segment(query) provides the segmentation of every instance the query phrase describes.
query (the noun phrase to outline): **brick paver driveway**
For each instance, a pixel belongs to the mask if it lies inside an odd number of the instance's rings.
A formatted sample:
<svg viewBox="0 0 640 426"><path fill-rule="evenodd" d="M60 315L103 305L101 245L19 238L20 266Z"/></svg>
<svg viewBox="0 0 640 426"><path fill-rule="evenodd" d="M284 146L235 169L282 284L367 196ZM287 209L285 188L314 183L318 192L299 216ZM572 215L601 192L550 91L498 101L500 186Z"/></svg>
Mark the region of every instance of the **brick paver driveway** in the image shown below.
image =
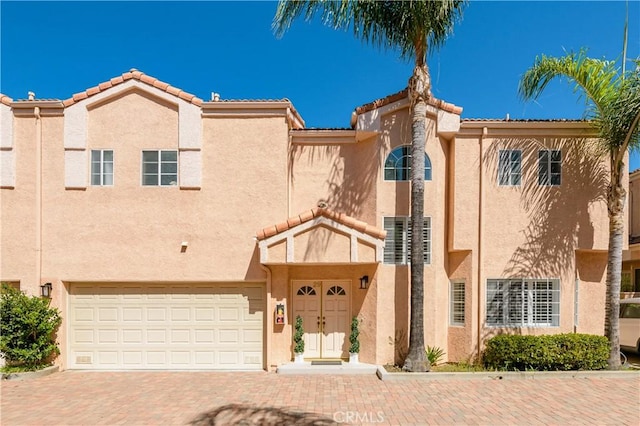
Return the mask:
<svg viewBox="0 0 640 426"><path fill-rule="evenodd" d="M561 378L498 380L493 379L382 381L374 376L286 376L273 373L144 372L64 372L29 381L6 381L1 384L1 425L18 425L125 424L130 425L155 424L313 424L320 425L337 423L402 424L426 424L449 425L457 424L516 425L549 424L640 425L640 379L638 375L621 378Z"/></svg>

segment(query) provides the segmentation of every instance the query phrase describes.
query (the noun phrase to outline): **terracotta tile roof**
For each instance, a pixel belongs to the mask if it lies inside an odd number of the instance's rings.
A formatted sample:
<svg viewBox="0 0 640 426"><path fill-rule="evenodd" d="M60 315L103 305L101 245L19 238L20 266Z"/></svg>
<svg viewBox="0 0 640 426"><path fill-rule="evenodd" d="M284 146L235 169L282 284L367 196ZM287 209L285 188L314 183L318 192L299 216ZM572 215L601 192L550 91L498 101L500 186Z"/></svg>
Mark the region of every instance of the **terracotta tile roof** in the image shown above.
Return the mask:
<svg viewBox="0 0 640 426"><path fill-rule="evenodd" d="M500 118L495 119L487 118L464 118L460 120L463 122L487 122L491 121L496 122L494 121L503 122L588 122L588 120L582 119L516 119L508 118L510 119Z"/></svg>
<svg viewBox="0 0 640 426"><path fill-rule="evenodd" d="M298 215L290 218L284 222L264 228L256 233L258 241L263 240L292 228L320 216L330 219L361 232L369 235L375 238L382 239L386 238L386 231L349 216L343 213L337 213L331 210L324 208L316 208L305 211Z"/></svg>
<svg viewBox="0 0 640 426"><path fill-rule="evenodd" d="M408 94L408 87L398 92L376 100L358 107L354 111L359 115L373 110L400 100L406 98ZM462 108L450 103L431 97L427 102L428 104L445 111L460 115L462 112Z"/></svg>
<svg viewBox="0 0 640 426"><path fill-rule="evenodd" d="M298 132L302 133L310 131L353 131L353 128L349 127L325 127L327 128L319 127L306 127L308 128L300 129L293 129L290 131L294 132Z"/></svg>
<svg viewBox="0 0 640 426"><path fill-rule="evenodd" d="M77 93L67 100L63 101L63 105L66 107L113 87L123 83L128 80L135 79L173 95L197 106L201 106L203 101L194 95L183 91L159 80L153 77L147 75L135 69L131 69L130 71L88 89L83 92Z"/></svg>
<svg viewBox="0 0 640 426"><path fill-rule="evenodd" d="M43 98L27 99L21 98L23 99L17 99L16 102L61 102L61 100L56 98Z"/></svg>
<svg viewBox="0 0 640 426"><path fill-rule="evenodd" d="M291 101L287 98L284 98L280 99L221 99L217 101L209 101L212 102L219 102L223 103L225 102L229 103L238 102L284 102L291 103Z"/></svg>
<svg viewBox="0 0 640 426"><path fill-rule="evenodd" d="M12 98L0 93L0 103L7 105L9 105L13 102Z"/></svg>

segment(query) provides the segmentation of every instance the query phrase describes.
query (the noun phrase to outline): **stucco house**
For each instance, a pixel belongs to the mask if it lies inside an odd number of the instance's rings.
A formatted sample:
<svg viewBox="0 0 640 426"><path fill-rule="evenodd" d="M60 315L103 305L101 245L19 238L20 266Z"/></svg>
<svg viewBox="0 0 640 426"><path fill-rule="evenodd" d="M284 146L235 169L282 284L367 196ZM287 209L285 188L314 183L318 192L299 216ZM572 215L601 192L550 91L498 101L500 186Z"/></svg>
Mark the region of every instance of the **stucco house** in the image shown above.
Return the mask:
<svg viewBox="0 0 640 426"><path fill-rule="evenodd" d="M289 100L225 100L214 94L209 102L134 69L63 100L38 99L14 100L2 94L0 108L1 280L16 285L29 294L40 294L41 286L51 283L51 303L62 311L64 322L58 334L61 352L57 362L64 369L273 369L292 360L292 325L297 314L304 318L307 359L347 359L349 324L354 315L361 321L361 362L381 364L399 361L407 347L409 314L409 165L410 123L406 90L355 108L349 129L309 129ZM462 108L433 98L427 113L425 208L425 337L427 344L444 349L448 362L475 358L488 338L499 332L534 334L577 332L603 334L608 223L604 199L607 164L588 155L592 129L580 120L461 119Z"/></svg>
<svg viewBox="0 0 640 426"><path fill-rule="evenodd" d="M623 252L622 278L621 288L622 292L622 297L640 297L640 168L629 173L629 188L627 196L629 208L628 223L629 236L628 249Z"/></svg>

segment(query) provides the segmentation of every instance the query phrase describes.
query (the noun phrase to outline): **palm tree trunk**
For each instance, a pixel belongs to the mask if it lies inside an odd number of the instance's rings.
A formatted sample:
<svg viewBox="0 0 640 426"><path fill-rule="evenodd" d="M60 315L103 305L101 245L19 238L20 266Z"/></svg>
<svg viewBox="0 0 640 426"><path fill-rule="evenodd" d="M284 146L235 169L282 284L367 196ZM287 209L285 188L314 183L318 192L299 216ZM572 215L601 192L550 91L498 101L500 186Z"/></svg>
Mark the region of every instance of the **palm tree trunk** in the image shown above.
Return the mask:
<svg viewBox="0 0 640 426"><path fill-rule="evenodd" d="M430 95L430 81L428 69L425 63L417 63L409 83L408 95L411 103L412 135L411 156L411 222L412 230L411 255L410 339L408 353L403 366L404 370L415 372L424 372L430 370L430 365L426 355L424 333L424 248L423 244L424 212L424 159L426 135L426 122L427 100Z"/></svg>
<svg viewBox="0 0 640 426"><path fill-rule="evenodd" d="M610 343L610 352L608 362L608 368L612 370L620 369L621 365L620 358L619 327L619 307L621 284L622 251L624 234L624 224L623 207L625 202L626 192L622 185L622 175L619 169L623 169L612 163L611 180L608 196L609 228L609 244L607 270L607 280L605 315L605 335Z"/></svg>

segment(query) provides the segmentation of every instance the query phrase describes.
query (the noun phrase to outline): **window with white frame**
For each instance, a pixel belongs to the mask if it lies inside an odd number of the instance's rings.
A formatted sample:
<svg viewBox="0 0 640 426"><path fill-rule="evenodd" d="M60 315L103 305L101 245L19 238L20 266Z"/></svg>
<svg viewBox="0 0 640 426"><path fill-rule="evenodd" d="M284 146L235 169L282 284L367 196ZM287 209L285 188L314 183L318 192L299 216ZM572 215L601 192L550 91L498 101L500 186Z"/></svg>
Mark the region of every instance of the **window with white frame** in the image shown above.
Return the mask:
<svg viewBox="0 0 640 426"><path fill-rule="evenodd" d="M542 186L559 186L561 183L561 175L562 157L561 150L538 150L538 183Z"/></svg>
<svg viewBox="0 0 640 426"><path fill-rule="evenodd" d="M522 155L521 150L499 150L498 179L499 185L504 186L519 186L521 183L521 175L522 177L521 169Z"/></svg>
<svg viewBox="0 0 640 426"><path fill-rule="evenodd" d="M109 186L113 185L113 173L114 157L113 150L91 150L91 186Z"/></svg>
<svg viewBox="0 0 640 426"><path fill-rule="evenodd" d="M147 186L175 186L178 182L178 155L176 150L158 150L148 151L146 150L142 152L142 185Z"/></svg>
<svg viewBox="0 0 640 426"><path fill-rule="evenodd" d="M387 232L385 240L384 257L384 264L409 264L411 259L411 237L412 233L411 221L409 217L384 217L384 228ZM429 217L424 217L423 240L423 248L424 252L423 257L425 264L430 264L431 234L431 221Z"/></svg>
<svg viewBox="0 0 640 426"><path fill-rule="evenodd" d="M464 326L465 322L465 281L452 281L450 284L450 325L457 326Z"/></svg>
<svg viewBox="0 0 640 426"><path fill-rule="evenodd" d="M385 161L384 176L384 180L389 181L406 181L411 179L411 147L404 145L396 148L392 150ZM424 179L430 181L432 178L432 168L430 160L427 154L425 152L425 168Z"/></svg>
<svg viewBox="0 0 640 426"><path fill-rule="evenodd" d="M486 293L486 321L488 326L527 327L544 327L559 326L560 285L558 279L488 279Z"/></svg>

